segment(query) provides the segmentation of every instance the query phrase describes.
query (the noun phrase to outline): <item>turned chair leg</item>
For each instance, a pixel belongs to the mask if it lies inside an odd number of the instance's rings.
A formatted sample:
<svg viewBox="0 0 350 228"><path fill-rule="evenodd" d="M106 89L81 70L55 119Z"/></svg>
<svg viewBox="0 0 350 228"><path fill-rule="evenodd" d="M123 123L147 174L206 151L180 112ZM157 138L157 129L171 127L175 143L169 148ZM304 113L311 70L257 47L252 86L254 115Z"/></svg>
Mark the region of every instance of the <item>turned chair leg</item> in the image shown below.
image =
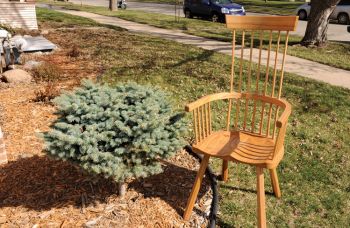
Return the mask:
<svg viewBox="0 0 350 228"><path fill-rule="evenodd" d="M199 171L198 172L189 198L187 202L186 208L183 216L184 220L188 220L189 219L193 209L198 193L200 189L205 171L208 165L209 160L209 156L207 155L206 154L202 160Z"/></svg>
<svg viewBox="0 0 350 228"><path fill-rule="evenodd" d="M281 192L280 190L278 178L276 168L268 170L270 171L270 175L273 189L273 191L276 197L279 198L281 197Z"/></svg>
<svg viewBox="0 0 350 228"><path fill-rule="evenodd" d="M264 181L264 177L263 168L259 167L257 167L257 200L258 226L260 228L266 228L266 221L265 202L265 198Z"/></svg>
<svg viewBox="0 0 350 228"><path fill-rule="evenodd" d="M228 180L228 162L227 160L223 160L222 169L222 181L227 182Z"/></svg>

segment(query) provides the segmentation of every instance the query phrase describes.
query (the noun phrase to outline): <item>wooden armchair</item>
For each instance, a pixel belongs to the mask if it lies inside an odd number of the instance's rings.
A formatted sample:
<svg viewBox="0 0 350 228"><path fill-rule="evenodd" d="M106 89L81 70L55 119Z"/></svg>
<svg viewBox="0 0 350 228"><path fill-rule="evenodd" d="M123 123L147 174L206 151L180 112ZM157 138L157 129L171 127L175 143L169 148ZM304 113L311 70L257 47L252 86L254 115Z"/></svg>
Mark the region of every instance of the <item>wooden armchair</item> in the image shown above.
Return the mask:
<svg viewBox="0 0 350 228"><path fill-rule="evenodd" d="M264 177L263 169L269 169L274 193L277 198L281 197L276 169L284 154L284 141L288 118L291 113L291 105L281 97L285 60L288 44L289 31L295 30L298 18L293 16L226 16L227 27L233 30L232 66L230 84L230 92L219 93L206 96L186 106L186 111L192 112L195 141L192 145L194 152L204 154L193 188L184 213L184 220L189 219L210 157L223 158L222 179L227 182L228 176L228 161L238 162L256 166L257 178L258 227L266 227ZM227 105L226 128L221 130L213 130L212 119L213 104L226 99ZM240 50L238 63L239 67L239 74L235 73L235 57L236 48ZM285 33L284 49L281 54L281 37ZM237 36L241 40L240 46L236 45ZM244 76L244 64L248 69ZM246 57L244 51L250 50ZM277 37L277 41L273 42L273 37ZM251 36L247 43L246 36ZM262 49L267 43L267 50ZM267 36L268 42L263 41ZM244 47L248 43L249 48ZM253 62L253 56L257 59Z"/></svg>

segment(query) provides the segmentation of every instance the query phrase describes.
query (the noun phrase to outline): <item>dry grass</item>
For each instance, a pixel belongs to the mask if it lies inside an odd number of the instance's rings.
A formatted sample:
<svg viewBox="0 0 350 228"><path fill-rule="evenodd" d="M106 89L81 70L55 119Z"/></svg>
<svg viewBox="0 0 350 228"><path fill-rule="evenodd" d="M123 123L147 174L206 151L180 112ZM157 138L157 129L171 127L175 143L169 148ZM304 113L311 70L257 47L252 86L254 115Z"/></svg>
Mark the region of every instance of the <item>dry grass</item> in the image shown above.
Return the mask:
<svg viewBox="0 0 350 228"><path fill-rule="evenodd" d="M34 91L35 97L33 100L35 102L42 102L47 103L51 102L51 100L60 95L60 91L56 83L52 82L49 82L42 88Z"/></svg>
<svg viewBox="0 0 350 228"><path fill-rule="evenodd" d="M63 74L61 67L49 62L43 62L33 69L32 70L32 74L35 81L35 82L39 83L44 82L56 82L60 80Z"/></svg>

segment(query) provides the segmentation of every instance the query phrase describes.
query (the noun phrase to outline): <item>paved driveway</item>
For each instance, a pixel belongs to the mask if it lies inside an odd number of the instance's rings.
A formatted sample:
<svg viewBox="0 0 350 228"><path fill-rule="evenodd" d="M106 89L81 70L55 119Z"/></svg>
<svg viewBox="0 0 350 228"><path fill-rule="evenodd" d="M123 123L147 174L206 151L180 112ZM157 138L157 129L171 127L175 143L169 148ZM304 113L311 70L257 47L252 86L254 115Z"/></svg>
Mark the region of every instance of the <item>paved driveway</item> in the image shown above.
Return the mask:
<svg viewBox="0 0 350 228"><path fill-rule="evenodd" d="M126 0L128 5L128 9L136 10L140 10L150 12L159 13L169 15L174 15L174 5L165 4L147 3L133 2ZM328 40L345 41L350 42L350 33L347 32L347 26L343 25L334 24L330 24L328 30ZM82 0L82 3L86 5L103 6L108 7L109 1L107 0ZM307 23L306 21L299 21L299 23L296 31L291 34L302 36L304 35ZM81 0L70 0L68 1L72 2L76 4L80 4ZM249 13L248 11L247 15L259 15L255 13ZM180 10L182 18L184 16L182 10Z"/></svg>

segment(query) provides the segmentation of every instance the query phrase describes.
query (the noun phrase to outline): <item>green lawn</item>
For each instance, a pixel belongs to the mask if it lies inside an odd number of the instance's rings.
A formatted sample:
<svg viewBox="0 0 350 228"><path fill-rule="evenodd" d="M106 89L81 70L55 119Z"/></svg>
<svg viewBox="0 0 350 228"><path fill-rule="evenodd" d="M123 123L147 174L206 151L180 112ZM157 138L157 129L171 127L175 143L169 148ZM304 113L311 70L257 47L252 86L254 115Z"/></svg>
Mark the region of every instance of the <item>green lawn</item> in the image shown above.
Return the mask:
<svg viewBox="0 0 350 228"><path fill-rule="evenodd" d="M62 17L62 14L58 12L37 7L36 10L37 15L37 19L39 20L41 26L45 27L47 23L52 27L56 28L63 27L87 26L100 26L100 24L90 19L69 15L68 14L64 17Z"/></svg>
<svg viewBox="0 0 350 228"><path fill-rule="evenodd" d="M301 77L297 75L287 73L285 76L283 96L293 105L293 111L289 123L285 146L285 157L278 169L282 194L282 199L277 199L267 193L267 214L268 226L289 227L348 227L350 223L350 136L350 90L344 89ZM64 44L65 48L77 47L90 60L100 64L104 70L103 79L106 83L115 84L131 80L142 84L146 83L161 87L173 94L174 101L177 107L182 109L185 104L206 94L228 90L230 70L230 57L225 55L162 39L115 30L98 30L77 29L57 31L50 34L52 40L70 40ZM220 183L220 203L219 226L224 227L253 227L256 223L256 214L255 171L250 167L234 164L230 168L231 178L227 184ZM44 10L40 19L40 24L45 23L48 27L51 12ZM266 191L271 192L270 178L266 174ZM219 118L214 118L215 126L220 126ZM218 168L218 161L214 161L213 165ZM61 14L62 20L69 16Z"/></svg>
<svg viewBox="0 0 350 228"><path fill-rule="evenodd" d="M120 10L113 13L104 7L85 6L81 7L77 5L61 3L58 3L68 9L78 10L90 12L108 16L114 16L123 19L167 29L181 30L186 33L198 36L224 41L230 42L232 38L230 30L225 28L225 24L215 23L209 21L183 18L180 22L175 22L173 16L129 10ZM291 36L288 54L302 58L314 61L339 68L350 70L350 61L348 61L350 53L350 43L330 42L325 48L306 48L296 44L300 43L301 37L295 36Z"/></svg>

